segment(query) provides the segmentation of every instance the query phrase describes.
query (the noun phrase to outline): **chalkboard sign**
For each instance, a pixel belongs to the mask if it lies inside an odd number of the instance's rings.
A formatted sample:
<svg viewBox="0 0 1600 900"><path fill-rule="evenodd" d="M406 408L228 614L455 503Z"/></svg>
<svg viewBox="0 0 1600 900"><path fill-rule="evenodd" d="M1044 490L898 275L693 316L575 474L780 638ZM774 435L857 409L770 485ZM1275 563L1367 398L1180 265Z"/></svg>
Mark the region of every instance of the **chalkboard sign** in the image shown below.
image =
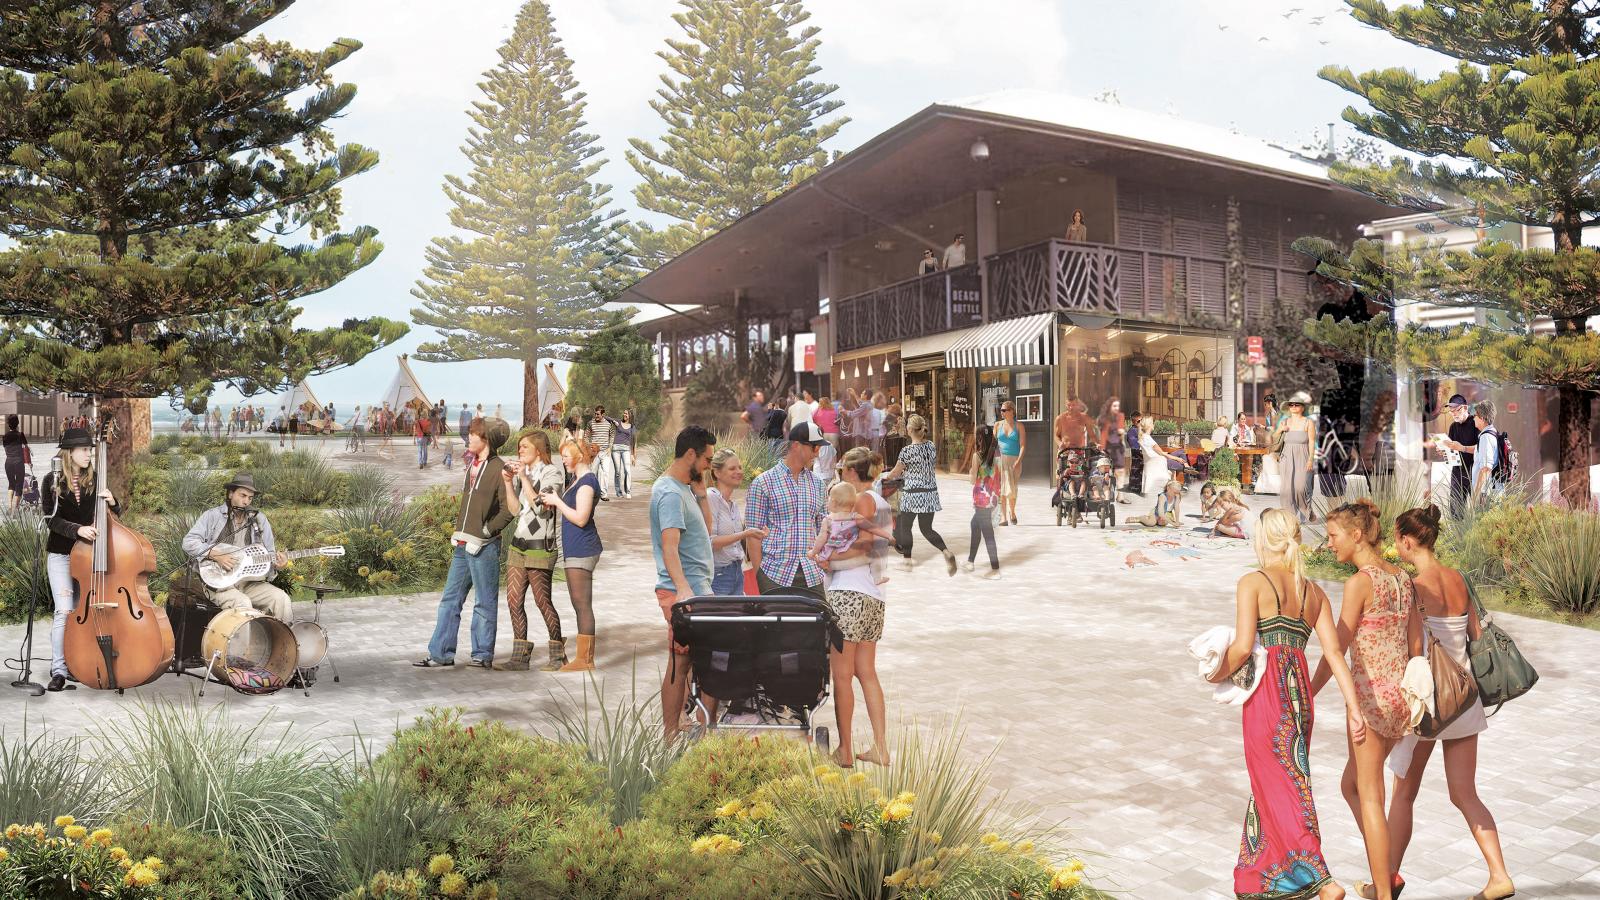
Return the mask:
<svg viewBox="0 0 1600 900"><path fill-rule="evenodd" d="M963 395L958 395L951 400L950 413L957 423L964 425L972 423L972 405L970 397Z"/></svg>

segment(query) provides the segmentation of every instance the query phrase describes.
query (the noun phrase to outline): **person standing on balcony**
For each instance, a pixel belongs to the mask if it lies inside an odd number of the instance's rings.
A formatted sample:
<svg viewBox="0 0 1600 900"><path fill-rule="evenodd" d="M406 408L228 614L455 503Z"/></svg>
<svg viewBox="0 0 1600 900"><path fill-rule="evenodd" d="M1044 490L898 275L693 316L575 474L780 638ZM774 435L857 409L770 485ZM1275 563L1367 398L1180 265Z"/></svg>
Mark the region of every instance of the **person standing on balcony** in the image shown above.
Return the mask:
<svg viewBox="0 0 1600 900"><path fill-rule="evenodd" d="M1066 231L1066 241L1080 243L1087 242L1087 230L1082 210L1076 208L1072 214L1072 220Z"/></svg>
<svg viewBox="0 0 1600 900"><path fill-rule="evenodd" d="M935 256L934 250L930 248L924 250L918 266L917 274L921 276L934 273L939 270L939 261Z"/></svg>
<svg viewBox="0 0 1600 900"><path fill-rule="evenodd" d="M963 233L956 233L951 244L944 249L941 268L947 270L965 265L967 260Z"/></svg>

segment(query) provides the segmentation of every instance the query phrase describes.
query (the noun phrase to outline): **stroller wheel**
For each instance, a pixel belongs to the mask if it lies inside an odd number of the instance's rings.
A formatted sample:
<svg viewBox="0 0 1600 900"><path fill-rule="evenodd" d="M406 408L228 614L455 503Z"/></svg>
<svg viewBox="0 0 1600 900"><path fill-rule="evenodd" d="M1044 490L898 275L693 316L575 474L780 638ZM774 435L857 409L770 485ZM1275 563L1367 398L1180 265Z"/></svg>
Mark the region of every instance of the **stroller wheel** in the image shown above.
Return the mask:
<svg viewBox="0 0 1600 900"><path fill-rule="evenodd" d="M1063 514L1061 506L1058 504L1055 510L1055 518L1057 527L1061 526L1063 519Z"/></svg>
<svg viewBox="0 0 1600 900"><path fill-rule="evenodd" d="M814 731L814 744L825 754L829 753L831 749L831 738L829 729L825 726L817 726Z"/></svg>

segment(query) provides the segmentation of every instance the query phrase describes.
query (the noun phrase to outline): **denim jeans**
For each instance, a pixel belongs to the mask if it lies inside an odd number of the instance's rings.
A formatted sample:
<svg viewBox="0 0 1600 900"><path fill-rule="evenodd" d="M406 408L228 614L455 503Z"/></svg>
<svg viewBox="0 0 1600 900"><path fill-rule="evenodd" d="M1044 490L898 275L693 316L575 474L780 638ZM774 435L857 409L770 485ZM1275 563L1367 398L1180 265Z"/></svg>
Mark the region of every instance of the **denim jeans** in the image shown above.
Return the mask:
<svg viewBox="0 0 1600 900"><path fill-rule="evenodd" d="M496 540L485 545L476 556L467 553L465 547L455 547L437 614L436 626L429 645L429 656L436 661L447 662L454 660L463 607L468 589L473 590L474 602L470 632L472 658L486 662L492 661L497 630L500 541Z"/></svg>
<svg viewBox="0 0 1600 900"><path fill-rule="evenodd" d="M54 614L51 632L52 660L50 674L64 676L69 674L63 651L65 626L76 605L76 594L70 571L70 555L50 552L47 556L47 575L54 603Z"/></svg>
<svg viewBox="0 0 1600 900"><path fill-rule="evenodd" d="M416 441L419 467L424 466L428 463L428 450L431 439L427 437L422 437L418 436Z"/></svg>
<svg viewBox="0 0 1600 900"><path fill-rule="evenodd" d="M739 596L745 593L742 561L735 561L715 570L712 581L712 594L720 596Z"/></svg>
<svg viewBox="0 0 1600 900"><path fill-rule="evenodd" d="M621 496L630 492L631 488L629 479L628 460L629 451L625 448L613 447L611 454L611 461L613 469L615 491L612 496Z"/></svg>

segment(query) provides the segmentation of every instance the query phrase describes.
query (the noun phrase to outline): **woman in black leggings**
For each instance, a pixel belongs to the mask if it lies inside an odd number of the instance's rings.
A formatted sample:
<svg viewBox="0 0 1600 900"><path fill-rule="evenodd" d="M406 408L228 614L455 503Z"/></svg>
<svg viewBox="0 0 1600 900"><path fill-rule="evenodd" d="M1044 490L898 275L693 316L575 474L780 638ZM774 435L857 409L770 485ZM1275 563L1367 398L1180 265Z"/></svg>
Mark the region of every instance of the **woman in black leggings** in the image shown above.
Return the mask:
<svg viewBox="0 0 1600 900"><path fill-rule="evenodd" d="M17 512L24 490L25 467L31 463L31 451L25 434L20 427L20 417L15 414L8 414L5 419L5 430L3 440L5 455L5 470L11 502L10 507L12 513Z"/></svg>
<svg viewBox="0 0 1600 900"><path fill-rule="evenodd" d="M933 528L934 515L942 509L935 474L935 446L928 439L928 424L922 416L913 414L906 419L906 430L912 442L900 450L895 467L884 476L885 481L903 477L904 482L900 489L900 510L896 522L896 543L901 554L904 568L912 569L912 525L915 520L925 539L943 554L948 574L954 576L958 563L943 539Z"/></svg>

